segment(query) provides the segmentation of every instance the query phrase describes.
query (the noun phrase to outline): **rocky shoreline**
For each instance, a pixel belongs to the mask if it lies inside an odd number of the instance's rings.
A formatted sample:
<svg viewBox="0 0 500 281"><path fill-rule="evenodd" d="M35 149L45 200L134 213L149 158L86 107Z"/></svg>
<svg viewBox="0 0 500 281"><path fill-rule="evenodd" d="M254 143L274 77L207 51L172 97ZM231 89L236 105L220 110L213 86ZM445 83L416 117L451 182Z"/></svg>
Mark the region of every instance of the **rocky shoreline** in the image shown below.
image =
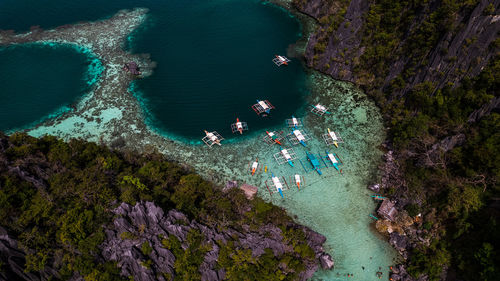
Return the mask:
<svg viewBox="0 0 500 281"><path fill-rule="evenodd" d="M217 261L219 256L220 244L225 244L229 241L236 241L236 249L248 249L252 250L252 256L257 257L263 254L265 249L271 249L275 256L280 256L287 252L294 251L282 242L283 236L281 229L271 224L257 230L250 230L247 225L245 231L239 231L231 228L221 231L188 219L186 215L176 210L171 210L166 213L152 202L141 202L133 206L123 203L112 212L117 216L111 225L106 230L106 240L101 246L103 259L117 262L123 276L133 276L135 280L168 280L158 274L159 272L168 273L173 277L175 258L173 253L162 244L162 238L175 237L181 242L183 250L188 248L187 239L189 231L198 230L204 237L203 244L210 245L211 250L205 255L202 263L199 268L203 280L223 280L225 276L224 270L217 268ZM323 251L322 244L326 241L325 237L305 227L294 225L293 227L302 229L306 235L308 242L324 269L329 269L333 267L333 262L330 256ZM307 264L305 271L300 274L300 280L308 280L318 268L318 263ZM150 255L145 255L140 249L143 243L149 243L152 249ZM142 265L148 260L153 261L146 267ZM129 238L123 239L125 232Z"/></svg>

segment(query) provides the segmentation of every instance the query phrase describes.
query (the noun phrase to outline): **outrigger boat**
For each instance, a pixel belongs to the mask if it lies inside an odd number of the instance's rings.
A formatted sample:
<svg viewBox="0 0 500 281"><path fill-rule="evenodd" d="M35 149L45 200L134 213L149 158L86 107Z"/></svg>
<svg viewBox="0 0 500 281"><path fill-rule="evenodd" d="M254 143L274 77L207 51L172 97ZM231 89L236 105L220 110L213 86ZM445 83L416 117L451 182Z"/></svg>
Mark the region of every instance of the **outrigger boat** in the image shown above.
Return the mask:
<svg viewBox="0 0 500 281"><path fill-rule="evenodd" d="M240 118L236 118L236 123L231 124L231 128L233 133L238 132L241 134L243 134L243 130L244 131L248 130L248 126L246 122L242 122L238 119Z"/></svg>
<svg viewBox="0 0 500 281"><path fill-rule="evenodd" d="M264 117L270 114L270 111L275 108L268 100L261 101L263 100L257 100L257 103L253 105L252 104L252 109L259 115L263 117Z"/></svg>
<svg viewBox="0 0 500 281"><path fill-rule="evenodd" d="M284 197L283 193L282 189L283 191L283 186L278 177L274 176L273 172L272 174L272 179L273 183L277 190L280 194L283 199Z"/></svg>
<svg viewBox="0 0 500 281"><path fill-rule="evenodd" d="M325 151L327 156L325 156L325 159L329 160L333 167L335 167L336 170L339 171L339 165L342 165L342 163L340 159L337 154L333 153L329 153L326 149Z"/></svg>
<svg viewBox="0 0 500 281"><path fill-rule="evenodd" d="M275 55L275 58L273 60L274 63L279 66L284 65L288 65L288 62L290 62L290 60L284 56L279 55Z"/></svg>
<svg viewBox="0 0 500 281"><path fill-rule="evenodd" d="M319 116L323 116L325 114L330 114L325 106L318 103L318 104L312 106L311 112Z"/></svg>
<svg viewBox="0 0 500 281"><path fill-rule="evenodd" d="M266 133L272 140L274 142L280 145L282 145L282 144L277 135L273 132L266 131Z"/></svg>
<svg viewBox="0 0 500 281"><path fill-rule="evenodd" d="M311 164L314 170L320 175L322 175L322 173L320 169L320 164L318 160L314 155L315 154L310 153L306 151L307 158L308 160Z"/></svg>
<svg viewBox="0 0 500 281"><path fill-rule="evenodd" d="M292 115L292 118L286 120L286 122L289 128L297 128L303 126L302 120L300 118L296 118L296 117Z"/></svg>
<svg viewBox="0 0 500 281"><path fill-rule="evenodd" d="M332 140L334 145L338 148L338 143L337 141L338 139L335 133L336 132L331 131L329 127L327 130L328 130L328 133Z"/></svg>
<svg viewBox="0 0 500 281"><path fill-rule="evenodd" d="M252 163L251 168L251 175L253 176L256 172L258 169L259 164L258 162L258 158L256 158L255 162Z"/></svg>
<svg viewBox="0 0 500 281"><path fill-rule="evenodd" d="M294 132L293 133L297 139L299 143L301 143L305 148L306 146L306 142L305 144L306 139L304 135L302 134L300 130L296 129L292 131Z"/></svg>
<svg viewBox="0 0 500 281"><path fill-rule="evenodd" d="M287 149L283 149L280 145L280 151L283 156L292 168L293 166L294 168L294 165L292 161L292 158L290 154Z"/></svg>
<svg viewBox="0 0 500 281"><path fill-rule="evenodd" d="M297 159L297 157L295 151L294 152L293 148L289 148L285 149L280 146L280 151L274 154L273 156L279 165L281 165L285 163L287 163L291 166L294 167L293 160Z"/></svg>
<svg viewBox="0 0 500 281"><path fill-rule="evenodd" d="M203 139L202 137L202 141L210 147L211 147L215 144L221 146L221 143L220 143L224 138L219 134L215 131L211 132L209 132L206 130L204 130L204 131L206 135Z"/></svg>
<svg viewBox="0 0 500 281"><path fill-rule="evenodd" d="M294 178L295 180L295 182L299 190L300 190L300 186L302 181L302 178L299 174L295 174Z"/></svg>

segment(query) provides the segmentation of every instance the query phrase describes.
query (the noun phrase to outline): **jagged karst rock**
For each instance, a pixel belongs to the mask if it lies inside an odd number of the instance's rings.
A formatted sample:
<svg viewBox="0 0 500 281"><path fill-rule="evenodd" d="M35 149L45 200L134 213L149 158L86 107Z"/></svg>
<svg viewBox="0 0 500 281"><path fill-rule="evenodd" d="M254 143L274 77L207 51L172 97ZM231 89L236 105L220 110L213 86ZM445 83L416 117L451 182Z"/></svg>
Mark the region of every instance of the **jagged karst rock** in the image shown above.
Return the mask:
<svg viewBox="0 0 500 281"><path fill-rule="evenodd" d="M44 270L36 273L32 272L26 272L24 271L26 259L26 252L18 247L18 244L16 240L10 237L6 230L0 226L0 260L3 264L2 269L0 272L0 280L3 281L17 280L36 281L48 280L51 278L60 278L57 270L49 266L45 266Z"/></svg>
<svg viewBox="0 0 500 281"><path fill-rule="evenodd" d="M408 244L408 239L403 235L398 234L397 232L394 232L390 234L390 243L400 252L405 252Z"/></svg>
<svg viewBox="0 0 500 281"><path fill-rule="evenodd" d="M458 13L453 25L459 27L444 34L433 48L427 53L412 77L401 89L393 90L393 96L403 95L416 85L425 81L433 83L437 89L449 84L455 87L462 78L475 76L485 67L489 60L497 51L490 44L496 39L500 30L500 21L497 15L488 14L483 11L491 3L497 8L500 4L500 0L481 0L470 13ZM361 45L363 38L362 34L365 22L364 16L374 2L367 0L351 0L347 8L343 21L336 30L329 34L324 34L330 22L325 24L310 37L305 56L308 65L335 78L365 85L373 83L373 77L366 77L355 72L359 59L365 51L365 47ZM339 8L326 0L307 0L295 7L300 11L318 20L322 18L339 12ZM388 66L389 72L383 79L383 83L379 90L387 88L393 79L403 72L412 56L395 56ZM416 29L426 16L435 9L435 1L430 1L427 8L419 11L409 26ZM321 41L327 44L321 53L315 52L315 46ZM406 36L397 48L402 48L410 37ZM325 36L330 36L323 40L319 40Z"/></svg>
<svg viewBox="0 0 500 281"><path fill-rule="evenodd" d="M489 103L485 104L480 108L471 113L468 118L468 123L471 123L479 121L482 117L489 115L492 112L500 112L500 96L495 96Z"/></svg>
<svg viewBox="0 0 500 281"><path fill-rule="evenodd" d="M163 273L174 276L174 269L175 257L172 252L163 246L161 237L167 238L171 234L180 240L182 249L187 249L186 239L189 231L193 229L198 230L204 237L204 243L211 245L211 250L207 252L199 269L203 280L222 280L225 275L224 270L217 267L217 259L220 251L217 241L225 242L236 239L237 247L250 249L255 257L263 254L266 248L271 249L274 255L280 255L294 250L283 242L283 236L280 228L269 224L262 227L257 231L248 231L242 232L229 228L222 232L199 223L194 220L190 221L184 214L176 210L169 210L167 214L152 202L140 202L133 206L123 203L113 211L117 216L105 231L106 239L101 245L102 255L106 260L116 261L121 270L121 274L125 276L133 276L135 280L164 280ZM305 227L294 225L304 231L309 244L320 262L328 268L333 265L333 259L323 251L322 244L326 241L325 237ZM318 267L318 263L306 265L306 270L300 274L300 280L305 280L311 277ZM142 243L149 243L152 249L150 255L145 255L141 250ZM144 266L146 260L151 260L150 265Z"/></svg>
<svg viewBox="0 0 500 281"><path fill-rule="evenodd" d="M236 181L228 181L225 186L222 190L223 192L227 192L231 189L239 187L238 186L238 182Z"/></svg>

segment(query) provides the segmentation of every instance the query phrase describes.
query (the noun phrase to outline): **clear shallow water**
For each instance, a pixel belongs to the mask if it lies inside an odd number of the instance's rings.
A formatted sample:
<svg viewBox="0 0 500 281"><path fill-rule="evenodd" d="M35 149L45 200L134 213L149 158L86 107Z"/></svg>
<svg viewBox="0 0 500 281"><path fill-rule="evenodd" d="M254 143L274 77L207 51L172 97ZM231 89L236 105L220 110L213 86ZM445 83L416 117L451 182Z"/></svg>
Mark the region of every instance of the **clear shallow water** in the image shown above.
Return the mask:
<svg viewBox="0 0 500 281"><path fill-rule="evenodd" d="M389 267L397 262L397 252L376 231L369 214L374 214L376 205L371 198L372 193L365 187L377 181L377 167L383 153L377 148L385 138L385 134L380 114L374 104L362 93L347 83L337 82L323 75L315 74L310 77L313 86L313 95L308 102L314 103L320 102L328 107L333 114L324 118L319 118L306 112L298 112L295 116L304 117L306 130L312 138L305 148L300 145L292 147L307 169L309 165L305 157L306 151L325 156L325 149L338 154L344 162L342 176L333 168L322 168L323 175L319 176L313 171L305 171L298 160L294 161L296 167L291 168L288 164L278 165L272 155L280 151L277 145L269 146L260 139L264 132L260 131L260 136L237 143L232 143L210 149L202 146L189 146L172 148L161 143L160 150L182 162L189 163L198 172L214 180L221 182L233 179L257 186L259 196L285 208L300 223L310 227L327 237L325 248L335 259L335 269L331 271L318 271L312 280L379 280L375 272L383 271L383 280L387 280ZM271 172L287 181L291 189L284 191L285 200L276 193L271 196L266 187L266 181L272 191ZM327 127L334 130L346 141L337 148L325 144L321 135L327 132ZM257 156L262 166L269 168L267 173L261 172L254 176L250 176L249 165ZM294 186L292 178L296 173L305 177L305 185L299 190ZM282 126L278 129L290 133L282 121ZM290 147L290 143L286 142L285 146ZM346 277L352 273L355 277Z"/></svg>
<svg viewBox="0 0 500 281"><path fill-rule="evenodd" d="M39 122L43 119L70 110L69 106L73 103L88 90L92 80L89 70L92 60L89 56L82 54L69 47L59 47L55 48L39 45L28 45L5 48L0 48L0 130L6 131L22 127Z"/></svg>
<svg viewBox="0 0 500 281"><path fill-rule="evenodd" d="M380 160L381 152L376 148L385 137L379 113L374 104L361 93L344 83L336 82L321 75L312 75L311 80L313 94L306 97L309 103L321 102L328 106L334 114L325 119L306 116L306 130L314 137L307 149L315 153L323 151L326 147L322 142L321 136L329 126L339 132L346 142L338 149L328 148L339 153L345 163L343 177L331 168L324 170L324 176L304 172L297 161L295 169L284 165L278 166L272 156L278 151L278 147L265 145L260 138L263 132L251 127L253 136L244 138L241 142L225 142L223 146L210 149L204 146L188 145L160 137L153 133L140 131L138 126L126 124L122 128L112 121L108 128L98 127L94 132L91 125L83 119L75 121L76 117L69 118L50 127L40 127L31 133L38 136L50 132L67 137L87 136L89 140L97 141L104 135L106 139L110 139L110 132L121 129L122 135L134 145L143 148L154 148L174 159L191 166L202 175L219 183L232 179L258 186L260 196L283 207L301 223L310 227L328 237L325 247L336 261L336 268L332 271L318 271L313 280L350 280L345 274L353 274L355 280L378 280L374 274L380 270L387 277L388 266L392 264L396 255L388 243L378 238L372 227L368 214L374 211L375 206L365 185L376 181L376 167ZM296 172L306 176L306 185L299 191L293 187L285 192L285 200L275 195L270 197L264 184L270 177L270 173L262 173L252 177L247 170L248 164L257 157L275 173L288 179ZM105 112L99 112L100 116L122 116L122 112ZM302 160L306 151L301 147L294 148ZM284 119L274 118L276 124L284 125ZM301 117L306 115L300 110L295 115ZM282 112L288 116L293 112Z"/></svg>
<svg viewBox="0 0 500 281"><path fill-rule="evenodd" d="M203 0L147 1L143 0L129 1L116 0L101 2L92 0L80 1L51 0L50 4L30 0L14 1L7 0L0 3L0 29L28 30L31 25L40 25L43 29L79 21L94 20L109 16L123 8L145 7L150 9L148 23L131 37L130 49L137 53L149 53L158 66L152 76L136 82L136 87L147 114L149 125L167 135L175 135L191 140L199 140L205 130L216 130L227 138L232 136L230 125L238 117L249 124L250 129L258 129L279 124L280 120L294 112L304 101L306 76L300 62L296 60L288 67L277 68L271 61L275 54L286 54L288 46L300 38L300 23L281 9L261 4L258 0L238 1L209 1ZM257 99L268 99L279 109L271 118L261 119L250 109Z"/></svg>

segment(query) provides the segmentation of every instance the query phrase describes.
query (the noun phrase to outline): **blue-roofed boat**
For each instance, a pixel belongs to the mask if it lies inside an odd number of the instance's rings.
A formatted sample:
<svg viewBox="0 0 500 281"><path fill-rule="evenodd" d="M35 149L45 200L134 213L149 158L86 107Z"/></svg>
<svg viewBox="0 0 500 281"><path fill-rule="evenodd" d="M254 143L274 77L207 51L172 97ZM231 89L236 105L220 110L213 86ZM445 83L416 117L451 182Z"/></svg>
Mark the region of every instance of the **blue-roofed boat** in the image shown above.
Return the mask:
<svg viewBox="0 0 500 281"><path fill-rule="evenodd" d="M316 157L312 153L306 152L307 158L308 160L311 164L312 165L314 170L316 170L319 175L322 175L322 173L320 169L320 163Z"/></svg>

